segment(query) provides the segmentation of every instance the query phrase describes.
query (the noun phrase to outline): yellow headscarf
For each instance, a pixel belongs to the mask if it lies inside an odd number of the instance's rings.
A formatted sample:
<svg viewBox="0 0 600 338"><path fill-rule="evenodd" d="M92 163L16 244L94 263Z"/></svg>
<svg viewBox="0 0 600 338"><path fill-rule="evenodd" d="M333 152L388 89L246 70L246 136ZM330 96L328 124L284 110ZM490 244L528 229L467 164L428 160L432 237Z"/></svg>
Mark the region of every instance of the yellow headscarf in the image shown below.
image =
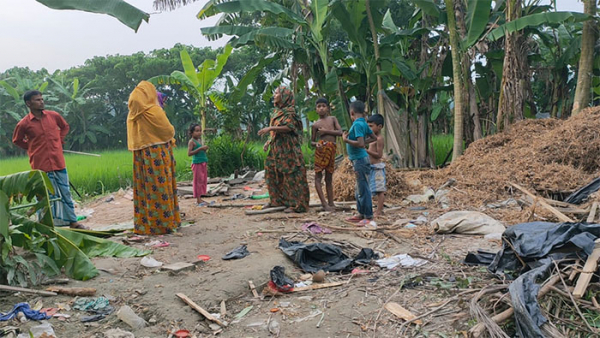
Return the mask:
<svg viewBox="0 0 600 338"><path fill-rule="evenodd" d="M163 109L158 105L156 87L148 81L141 81L130 95L128 103L129 111L127 123L128 149L132 151L142 149L153 145L166 143L173 139L175 132L174 128L169 121Z"/></svg>

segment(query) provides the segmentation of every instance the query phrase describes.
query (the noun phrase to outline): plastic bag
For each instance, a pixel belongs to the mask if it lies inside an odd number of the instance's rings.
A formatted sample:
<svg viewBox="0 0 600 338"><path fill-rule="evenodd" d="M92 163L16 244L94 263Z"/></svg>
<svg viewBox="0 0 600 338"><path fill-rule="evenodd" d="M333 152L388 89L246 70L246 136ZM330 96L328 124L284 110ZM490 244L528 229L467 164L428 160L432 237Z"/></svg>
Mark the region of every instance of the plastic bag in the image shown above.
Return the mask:
<svg viewBox="0 0 600 338"><path fill-rule="evenodd" d="M238 247L229 252L224 256L221 258L224 260L240 259L245 257L249 255L250 253L247 249L247 245L242 245Z"/></svg>
<svg viewBox="0 0 600 338"><path fill-rule="evenodd" d="M271 281L274 285L276 290L280 292L289 292L293 289L294 285L294 281L285 275L285 268L281 266L275 266L270 272Z"/></svg>

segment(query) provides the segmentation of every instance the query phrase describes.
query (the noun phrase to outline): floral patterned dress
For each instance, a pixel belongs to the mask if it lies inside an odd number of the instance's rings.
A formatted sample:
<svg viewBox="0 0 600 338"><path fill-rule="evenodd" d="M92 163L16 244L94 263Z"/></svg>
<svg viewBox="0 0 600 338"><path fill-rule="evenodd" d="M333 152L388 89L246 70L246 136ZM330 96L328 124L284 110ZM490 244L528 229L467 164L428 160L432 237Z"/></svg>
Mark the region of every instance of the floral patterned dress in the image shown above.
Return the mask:
<svg viewBox="0 0 600 338"><path fill-rule="evenodd" d="M179 227L181 222L178 203L175 175L175 162L172 149L174 143L168 142L163 144L153 145L133 152L134 200L134 233L144 235L159 235L169 233Z"/></svg>
<svg viewBox="0 0 600 338"><path fill-rule="evenodd" d="M286 126L292 131L288 132L271 132L269 143L270 147L265 162L265 177L270 197L270 206L283 206L291 208L298 213L307 211L310 199L305 165L301 147L303 126L301 121L294 109L294 100L292 92L286 86L281 86L276 89L281 93L282 99L272 116L269 126Z"/></svg>

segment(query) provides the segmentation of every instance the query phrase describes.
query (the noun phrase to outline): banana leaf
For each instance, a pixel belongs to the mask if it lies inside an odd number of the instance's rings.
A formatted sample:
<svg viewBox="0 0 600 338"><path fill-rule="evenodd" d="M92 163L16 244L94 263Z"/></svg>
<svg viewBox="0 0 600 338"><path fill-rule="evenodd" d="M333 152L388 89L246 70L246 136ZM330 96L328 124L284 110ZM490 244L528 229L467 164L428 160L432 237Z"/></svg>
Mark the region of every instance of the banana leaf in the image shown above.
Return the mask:
<svg viewBox="0 0 600 338"><path fill-rule="evenodd" d="M122 0L104 0L100 1L96 0L35 0L50 8L60 10L76 10L94 13L105 14L114 17L127 26L137 32L138 29L143 20L144 21L148 22L150 15Z"/></svg>

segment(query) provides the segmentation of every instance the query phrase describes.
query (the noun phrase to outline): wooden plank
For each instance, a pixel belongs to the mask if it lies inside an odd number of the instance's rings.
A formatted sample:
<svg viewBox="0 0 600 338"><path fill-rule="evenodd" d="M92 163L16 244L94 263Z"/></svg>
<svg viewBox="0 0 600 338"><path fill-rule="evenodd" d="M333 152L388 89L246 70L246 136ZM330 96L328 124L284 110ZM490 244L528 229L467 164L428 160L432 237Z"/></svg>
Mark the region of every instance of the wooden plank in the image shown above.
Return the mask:
<svg viewBox="0 0 600 338"><path fill-rule="evenodd" d="M255 286L253 282L254 281L249 280L248 283L252 293L255 298L260 298L259 294L258 294Z"/></svg>
<svg viewBox="0 0 600 338"><path fill-rule="evenodd" d="M315 290L339 286L345 284L344 282L330 282L332 283L327 283L313 284L308 286L295 288L291 291L294 292L300 292L304 291Z"/></svg>
<svg viewBox="0 0 600 338"><path fill-rule="evenodd" d="M573 296L577 298L581 298L585 293L590 281L598 266L598 261L600 258L600 239L595 240L595 247L591 255L587 259L582 271L580 275L575 288L573 292Z"/></svg>
<svg viewBox="0 0 600 338"><path fill-rule="evenodd" d="M202 315L207 319L223 327L226 327L227 325L218 319L213 316L208 312L190 299L184 294L182 293L177 293L176 296L180 298L180 299Z"/></svg>
<svg viewBox="0 0 600 338"><path fill-rule="evenodd" d="M587 223L593 223L595 219L596 214L598 207L598 202L593 202L590 213L589 214L587 219Z"/></svg>
<svg viewBox="0 0 600 338"><path fill-rule="evenodd" d="M389 302L384 305L386 310L398 317L406 321L412 320L416 318L416 315L415 315L397 303L393 302ZM422 320L415 320L414 323L419 325L423 324Z"/></svg>
<svg viewBox="0 0 600 338"><path fill-rule="evenodd" d="M555 200L546 198L543 199L549 204L555 206L563 207L568 208L578 208L578 205L573 204Z"/></svg>
<svg viewBox="0 0 600 338"><path fill-rule="evenodd" d="M535 201L537 202L543 207L555 215L560 220L563 222L570 222L574 223L575 221L565 215L550 205L542 198L540 198L519 185L514 183L510 183L511 185L522 192L530 197Z"/></svg>
<svg viewBox="0 0 600 338"><path fill-rule="evenodd" d="M20 292L27 293L38 294L44 296L55 296L58 294L54 292L45 291L41 290L36 290L18 287L9 286L5 285L0 285L0 291Z"/></svg>

